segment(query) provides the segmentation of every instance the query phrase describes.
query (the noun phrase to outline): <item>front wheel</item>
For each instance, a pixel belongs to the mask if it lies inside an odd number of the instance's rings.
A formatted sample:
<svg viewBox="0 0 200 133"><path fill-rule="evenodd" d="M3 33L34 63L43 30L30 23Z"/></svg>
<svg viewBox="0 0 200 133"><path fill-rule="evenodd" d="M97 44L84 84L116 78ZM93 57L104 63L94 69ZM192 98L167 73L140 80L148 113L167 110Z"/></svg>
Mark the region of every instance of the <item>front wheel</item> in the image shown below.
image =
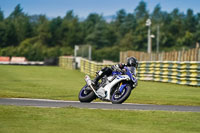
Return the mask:
<svg viewBox="0 0 200 133"><path fill-rule="evenodd" d="M91 90L85 89L90 86L86 85L80 90L79 95L78 97L80 102L88 102L88 103L94 100L96 97L95 93Z"/></svg>
<svg viewBox="0 0 200 133"><path fill-rule="evenodd" d="M112 95L111 96L111 102L114 104L120 104L124 102L129 96L131 94L131 90L132 90L130 86L128 85L126 86L125 86L121 93L116 89Z"/></svg>

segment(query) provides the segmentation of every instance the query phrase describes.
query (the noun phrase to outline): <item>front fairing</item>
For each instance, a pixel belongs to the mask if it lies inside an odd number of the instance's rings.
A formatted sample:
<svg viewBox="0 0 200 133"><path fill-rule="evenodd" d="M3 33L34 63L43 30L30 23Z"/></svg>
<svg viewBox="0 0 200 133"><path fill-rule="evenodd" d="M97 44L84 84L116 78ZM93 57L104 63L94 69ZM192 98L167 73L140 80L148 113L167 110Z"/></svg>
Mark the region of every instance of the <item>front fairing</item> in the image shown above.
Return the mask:
<svg viewBox="0 0 200 133"><path fill-rule="evenodd" d="M136 76L136 68L134 67L127 67L130 72L132 75Z"/></svg>
<svg viewBox="0 0 200 133"><path fill-rule="evenodd" d="M135 67L125 67L126 73L126 75L130 76L129 77L134 83L137 82L136 75L136 71Z"/></svg>

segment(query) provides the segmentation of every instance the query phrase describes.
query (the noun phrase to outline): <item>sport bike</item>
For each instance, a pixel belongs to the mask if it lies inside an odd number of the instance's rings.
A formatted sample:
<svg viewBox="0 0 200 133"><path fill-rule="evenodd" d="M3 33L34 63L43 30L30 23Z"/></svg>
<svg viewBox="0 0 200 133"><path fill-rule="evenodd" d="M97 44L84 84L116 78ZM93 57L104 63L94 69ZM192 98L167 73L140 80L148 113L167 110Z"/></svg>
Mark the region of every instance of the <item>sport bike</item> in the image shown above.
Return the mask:
<svg viewBox="0 0 200 133"><path fill-rule="evenodd" d="M109 101L113 103L114 104L120 104L124 102L130 95L132 90L137 86L137 81L136 76L135 78L136 72L135 67L124 67L123 71L113 71L111 75L109 76L104 76L95 86L92 81L88 75L85 76L86 85L80 90L79 95L79 101L82 102L90 102L97 98L98 98L104 101ZM97 72L98 73L102 71Z"/></svg>

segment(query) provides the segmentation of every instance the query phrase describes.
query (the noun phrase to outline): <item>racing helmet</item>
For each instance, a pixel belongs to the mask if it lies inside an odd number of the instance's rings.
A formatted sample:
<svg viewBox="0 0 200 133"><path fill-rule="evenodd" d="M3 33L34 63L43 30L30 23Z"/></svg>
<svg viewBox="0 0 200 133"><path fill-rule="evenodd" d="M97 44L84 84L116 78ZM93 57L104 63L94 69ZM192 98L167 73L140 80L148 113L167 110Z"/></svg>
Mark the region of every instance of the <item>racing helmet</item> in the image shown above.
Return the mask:
<svg viewBox="0 0 200 133"><path fill-rule="evenodd" d="M136 58L134 57L131 57L127 58L127 66L131 67L132 66L136 68L138 67L138 62Z"/></svg>

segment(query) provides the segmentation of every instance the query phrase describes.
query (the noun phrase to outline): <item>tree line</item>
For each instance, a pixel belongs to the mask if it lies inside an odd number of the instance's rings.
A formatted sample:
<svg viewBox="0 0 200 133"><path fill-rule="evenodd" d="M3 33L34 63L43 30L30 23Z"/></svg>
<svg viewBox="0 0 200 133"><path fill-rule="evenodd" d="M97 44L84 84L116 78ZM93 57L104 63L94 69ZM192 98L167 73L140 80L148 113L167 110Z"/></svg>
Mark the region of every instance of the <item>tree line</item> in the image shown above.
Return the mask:
<svg viewBox="0 0 200 133"><path fill-rule="evenodd" d="M147 6L145 2L141 1L131 14L122 9L116 12L111 21L107 21L104 16L96 13L91 13L83 20L73 13L73 10L68 11L64 17L57 16L59 17L49 19L46 15L29 15L24 12L22 7L18 4L10 15L5 18L2 10L0 8L0 56L24 56L29 60L43 60L46 58L52 58L64 55L73 55L73 50L75 45L90 44L92 47L92 59L99 61L106 59L115 61L119 61L119 52L128 50L145 51L147 50L147 33L148 27L145 25L148 18L152 19L152 27L151 25L152 34L156 35L158 25L160 28L159 43L160 47L160 51L165 51L176 50L184 48L186 49L195 47L196 42L200 42L200 13L194 14L193 9L188 9L186 13L182 12L177 8L170 12L162 11L161 6L158 4L151 13L147 10ZM156 39L152 39L152 48L154 52L156 49Z"/></svg>

